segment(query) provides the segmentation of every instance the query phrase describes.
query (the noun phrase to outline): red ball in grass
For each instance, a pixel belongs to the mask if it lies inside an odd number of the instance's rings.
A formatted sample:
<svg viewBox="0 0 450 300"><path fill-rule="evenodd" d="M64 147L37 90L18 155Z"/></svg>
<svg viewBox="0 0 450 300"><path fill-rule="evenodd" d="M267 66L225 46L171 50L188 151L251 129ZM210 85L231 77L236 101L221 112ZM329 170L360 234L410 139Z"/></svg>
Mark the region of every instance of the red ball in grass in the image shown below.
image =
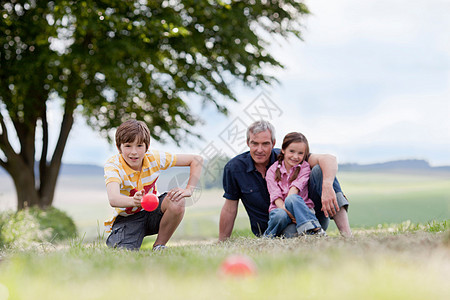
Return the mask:
<svg viewBox="0 0 450 300"><path fill-rule="evenodd" d="M242 255L233 255L226 258L222 263L220 267L220 273L224 275L236 277L243 277L252 276L256 275L256 266L252 259L246 256Z"/></svg>
<svg viewBox="0 0 450 300"><path fill-rule="evenodd" d="M141 205L144 210L149 211L153 211L157 208L159 204L159 200L157 196L154 194L151 193L144 195L141 201Z"/></svg>

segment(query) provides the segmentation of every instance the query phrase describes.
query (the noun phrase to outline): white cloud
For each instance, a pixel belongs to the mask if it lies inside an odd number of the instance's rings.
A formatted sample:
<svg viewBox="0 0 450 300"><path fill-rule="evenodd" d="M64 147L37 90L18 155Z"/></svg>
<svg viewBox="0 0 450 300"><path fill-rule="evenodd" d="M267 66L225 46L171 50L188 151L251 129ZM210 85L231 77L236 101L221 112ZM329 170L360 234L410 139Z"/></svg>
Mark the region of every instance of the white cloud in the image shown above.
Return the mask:
<svg viewBox="0 0 450 300"><path fill-rule="evenodd" d="M424 1L388 0L369 0L365 1L349 0L335 1L311 0L306 2L313 14L307 19L303 42L292 40L273 47L270 52L287 66L286 70L272 71L283 85L269 89L270 96L283 110L282 116L272 120L277 129L278 146L286 132L300 131L306 134L314 151L332 153L338 156L341 162L369 162L403 158L425 158L436 164L450 164L450 100L450 20L448 16L450 1L438 0ZM154 144L156 148L185 153L198 151L211 141L220 142L218 136L235 117L243 117L243 110L263 89L245 89L239 86L236 93L240 103L229 103L230 113L229 118L219 115L211 108L200 112L208 123L194 130L204 135L205 141L199 142L197 146L177 148L173 144L165 145ZM92 155L81 151L88 135L83 135L83 139L71 137L65 159L78 161L87 159ZM108 151L96 135L90 138L98 140L91 144L91 150L101 156ZM74 151L85 153L81 158Z"/></svg>

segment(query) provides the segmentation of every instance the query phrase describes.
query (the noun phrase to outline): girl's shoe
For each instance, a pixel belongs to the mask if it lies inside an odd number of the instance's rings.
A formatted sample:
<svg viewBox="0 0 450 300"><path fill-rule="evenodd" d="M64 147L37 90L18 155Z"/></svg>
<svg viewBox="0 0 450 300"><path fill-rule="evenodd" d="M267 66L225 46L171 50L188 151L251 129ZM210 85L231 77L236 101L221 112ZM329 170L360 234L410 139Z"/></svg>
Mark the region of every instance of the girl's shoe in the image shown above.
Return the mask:
<svg viewBox="0 0 450 300"><path fill-rule="evenodd" d="M321 236L325 237L327 236L326 232L320 227L316 228L306 231L305 235L311 235L318 236L323 237Z"/></svg>

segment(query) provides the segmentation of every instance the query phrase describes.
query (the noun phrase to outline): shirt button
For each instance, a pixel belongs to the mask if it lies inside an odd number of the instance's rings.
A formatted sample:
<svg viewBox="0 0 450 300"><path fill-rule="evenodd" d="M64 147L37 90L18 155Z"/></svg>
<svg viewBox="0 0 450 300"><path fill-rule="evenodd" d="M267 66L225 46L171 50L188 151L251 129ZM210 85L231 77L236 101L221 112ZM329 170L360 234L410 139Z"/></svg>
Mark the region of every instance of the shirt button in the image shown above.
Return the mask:
<svg viewBox="0 0 450 300"><path fill-rule="evenodd" d="M252 188L250 191L251 192L253 192Z"/></svg>

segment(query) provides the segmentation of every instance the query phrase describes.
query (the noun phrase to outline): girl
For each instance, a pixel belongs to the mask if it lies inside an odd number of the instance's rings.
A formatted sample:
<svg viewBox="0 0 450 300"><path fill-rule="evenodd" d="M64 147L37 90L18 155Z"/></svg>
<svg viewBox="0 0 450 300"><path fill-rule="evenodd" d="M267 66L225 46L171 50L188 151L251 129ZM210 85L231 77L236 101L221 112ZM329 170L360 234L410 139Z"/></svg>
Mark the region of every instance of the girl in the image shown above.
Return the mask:
<svg viewBox="0 0 450 300"><path fill-rule="evenodd" d="M269 217L268 227L264 235L270 237L278 236L291 222L296 224L297 231L299 235L315 235L326 236L315 215L313 202L308 197L308 186L309 176L311 171L310 166L306 160L309 156L309 147L307 139L303 134L297 132L293 132L286 135L284 138L281 151L276 162L269 168L266 174L267 185L270 196Z"/></svg>

